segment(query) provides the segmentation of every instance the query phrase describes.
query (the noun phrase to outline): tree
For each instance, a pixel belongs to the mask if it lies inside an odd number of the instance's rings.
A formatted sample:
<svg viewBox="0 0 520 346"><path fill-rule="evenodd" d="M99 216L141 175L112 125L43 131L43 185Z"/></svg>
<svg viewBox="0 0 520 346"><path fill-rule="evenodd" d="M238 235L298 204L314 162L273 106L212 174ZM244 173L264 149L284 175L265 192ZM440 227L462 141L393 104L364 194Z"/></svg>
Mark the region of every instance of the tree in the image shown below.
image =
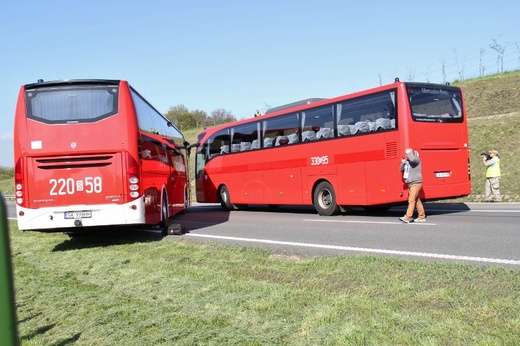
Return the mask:
<svg viewBox="0 0 520 346"><path fill-rule="evenodd" d="M196 128L202 127L206 127L210 122L207 113L201 110L195 110L191 111L192 116L196 123Z"/></svg>
<svg viewBox="0 0 520 346"><path fill-rule="evenodd" d="M214 125L223 124L233 122L237 120L231 112L221 108L220 108L211 112L211 116Z"/></svg>
<svg viewBox="0 0 520 346"><path fill-rule="evenodd" d="M171 107L165 115L166 118L168 119L182 131L187 129L196 128L197 122L192 115L188 109L183 105L176 105L178 106Z"/></svg>
<svg viewBox="0 0 520 346"><path fill-rule="evenodd" d="M490 44L490 48L497 52L497 65L498 73L503 73L503 62L505 50L505 46L502 46L498 41L498 39L492 39L492 44Z"/></svg>

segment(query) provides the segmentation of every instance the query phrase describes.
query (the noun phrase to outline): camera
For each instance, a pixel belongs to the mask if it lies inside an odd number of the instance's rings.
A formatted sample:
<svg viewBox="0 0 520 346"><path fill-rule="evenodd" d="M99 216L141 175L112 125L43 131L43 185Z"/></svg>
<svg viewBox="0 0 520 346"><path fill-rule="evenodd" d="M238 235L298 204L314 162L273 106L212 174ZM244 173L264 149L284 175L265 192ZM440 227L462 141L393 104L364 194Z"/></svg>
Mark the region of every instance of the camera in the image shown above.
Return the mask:
<svg viewBox="0 0 520 346"><path fill-rule="evenodd" d="M484 152L482 153L481 154L481 155L486 157L486 160L490 160L491 158L489 153L485 152Z"/></svg>

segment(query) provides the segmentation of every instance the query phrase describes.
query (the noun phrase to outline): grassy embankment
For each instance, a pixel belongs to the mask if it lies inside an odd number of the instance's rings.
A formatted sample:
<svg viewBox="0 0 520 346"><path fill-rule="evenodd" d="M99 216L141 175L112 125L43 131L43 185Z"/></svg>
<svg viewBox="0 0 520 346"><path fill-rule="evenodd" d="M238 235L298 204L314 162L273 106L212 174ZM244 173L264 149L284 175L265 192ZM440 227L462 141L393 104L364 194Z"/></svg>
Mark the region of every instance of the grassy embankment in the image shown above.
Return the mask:
<svg viewBox="0 0 520 346"><path fill-rule="evenodd" d="M72 238L62 234L20 233L10 221L20 337L23 345L242 345L516 345L520 337L520 271L498 268L359 256L305 259L274 254L266 250L206 243L195 243L180 237L161 237L152 234L117 232Z"/></svg>

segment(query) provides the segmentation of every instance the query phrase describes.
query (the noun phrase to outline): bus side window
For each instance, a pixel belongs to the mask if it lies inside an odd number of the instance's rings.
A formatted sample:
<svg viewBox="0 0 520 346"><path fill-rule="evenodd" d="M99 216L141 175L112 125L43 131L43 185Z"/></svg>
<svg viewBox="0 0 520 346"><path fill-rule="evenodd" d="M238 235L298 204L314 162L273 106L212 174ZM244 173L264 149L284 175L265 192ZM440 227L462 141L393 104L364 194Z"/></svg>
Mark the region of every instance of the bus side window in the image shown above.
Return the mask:
<svg viewBox="0 0 520 346"><path fill-rule="evenodd" d="M395 103L394 99L395 91L386 91L349 100L337 105L337 125L338 135L343 136L370 132L391 129L396 127L395 122Z"/></svg>
<svg viewBox="0 0 520 346"><path fill-rule="evenodd" d="M265 120L262 123L262 131L264 135L264 148L275 146L287 145L297 143L300 141L300 131L299 116L296 112L278 117ZM274 142L272 145L271 140L267 138L273 138Z"/></svg>
<svg viewBox="0 0 520 346"><path fill-rule="evenodd" d="M230 142L230 137L228 129L224 129L214 134L209 140L209 157L211 158L220 154L226 154L230 152L229 148Z"/></svg>
<svg viewBox="0 0 520 346"><path fill-rule="evenodd" d="M334 106L328 105L307 110L302 113L302 141L310 141L329 138L334 138L333 123L333 112Z"/></svg>
<svg viewBox="0 0 520 346"><path fill-rule="evenodd" d="M250 123L234 127L231 129L232 139L232 152L240 152L247 151L253 149L252 143L256 140L258 144L259 137L259 122Z"/></svg>

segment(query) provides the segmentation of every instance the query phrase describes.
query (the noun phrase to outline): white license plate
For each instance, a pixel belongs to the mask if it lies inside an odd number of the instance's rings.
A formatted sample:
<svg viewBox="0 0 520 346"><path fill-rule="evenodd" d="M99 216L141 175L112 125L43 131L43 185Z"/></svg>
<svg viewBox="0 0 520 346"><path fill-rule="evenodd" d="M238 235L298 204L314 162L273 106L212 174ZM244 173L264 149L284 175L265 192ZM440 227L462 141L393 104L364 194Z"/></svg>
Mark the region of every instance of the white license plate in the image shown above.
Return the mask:
<svg viewBox="0 0 520 346"><path fill-rule="evenodd" d="M65 212L64 214L64 218L67 219L74 219L91 218L92 216L92 211L71 211L69 212Z"/></svg>
<svg viewBox="0 0 520 346"><path fill-rule="evenodd" d="M450 172L435 172L436 179L437 178L443 178L450 177Z"/></svg>

